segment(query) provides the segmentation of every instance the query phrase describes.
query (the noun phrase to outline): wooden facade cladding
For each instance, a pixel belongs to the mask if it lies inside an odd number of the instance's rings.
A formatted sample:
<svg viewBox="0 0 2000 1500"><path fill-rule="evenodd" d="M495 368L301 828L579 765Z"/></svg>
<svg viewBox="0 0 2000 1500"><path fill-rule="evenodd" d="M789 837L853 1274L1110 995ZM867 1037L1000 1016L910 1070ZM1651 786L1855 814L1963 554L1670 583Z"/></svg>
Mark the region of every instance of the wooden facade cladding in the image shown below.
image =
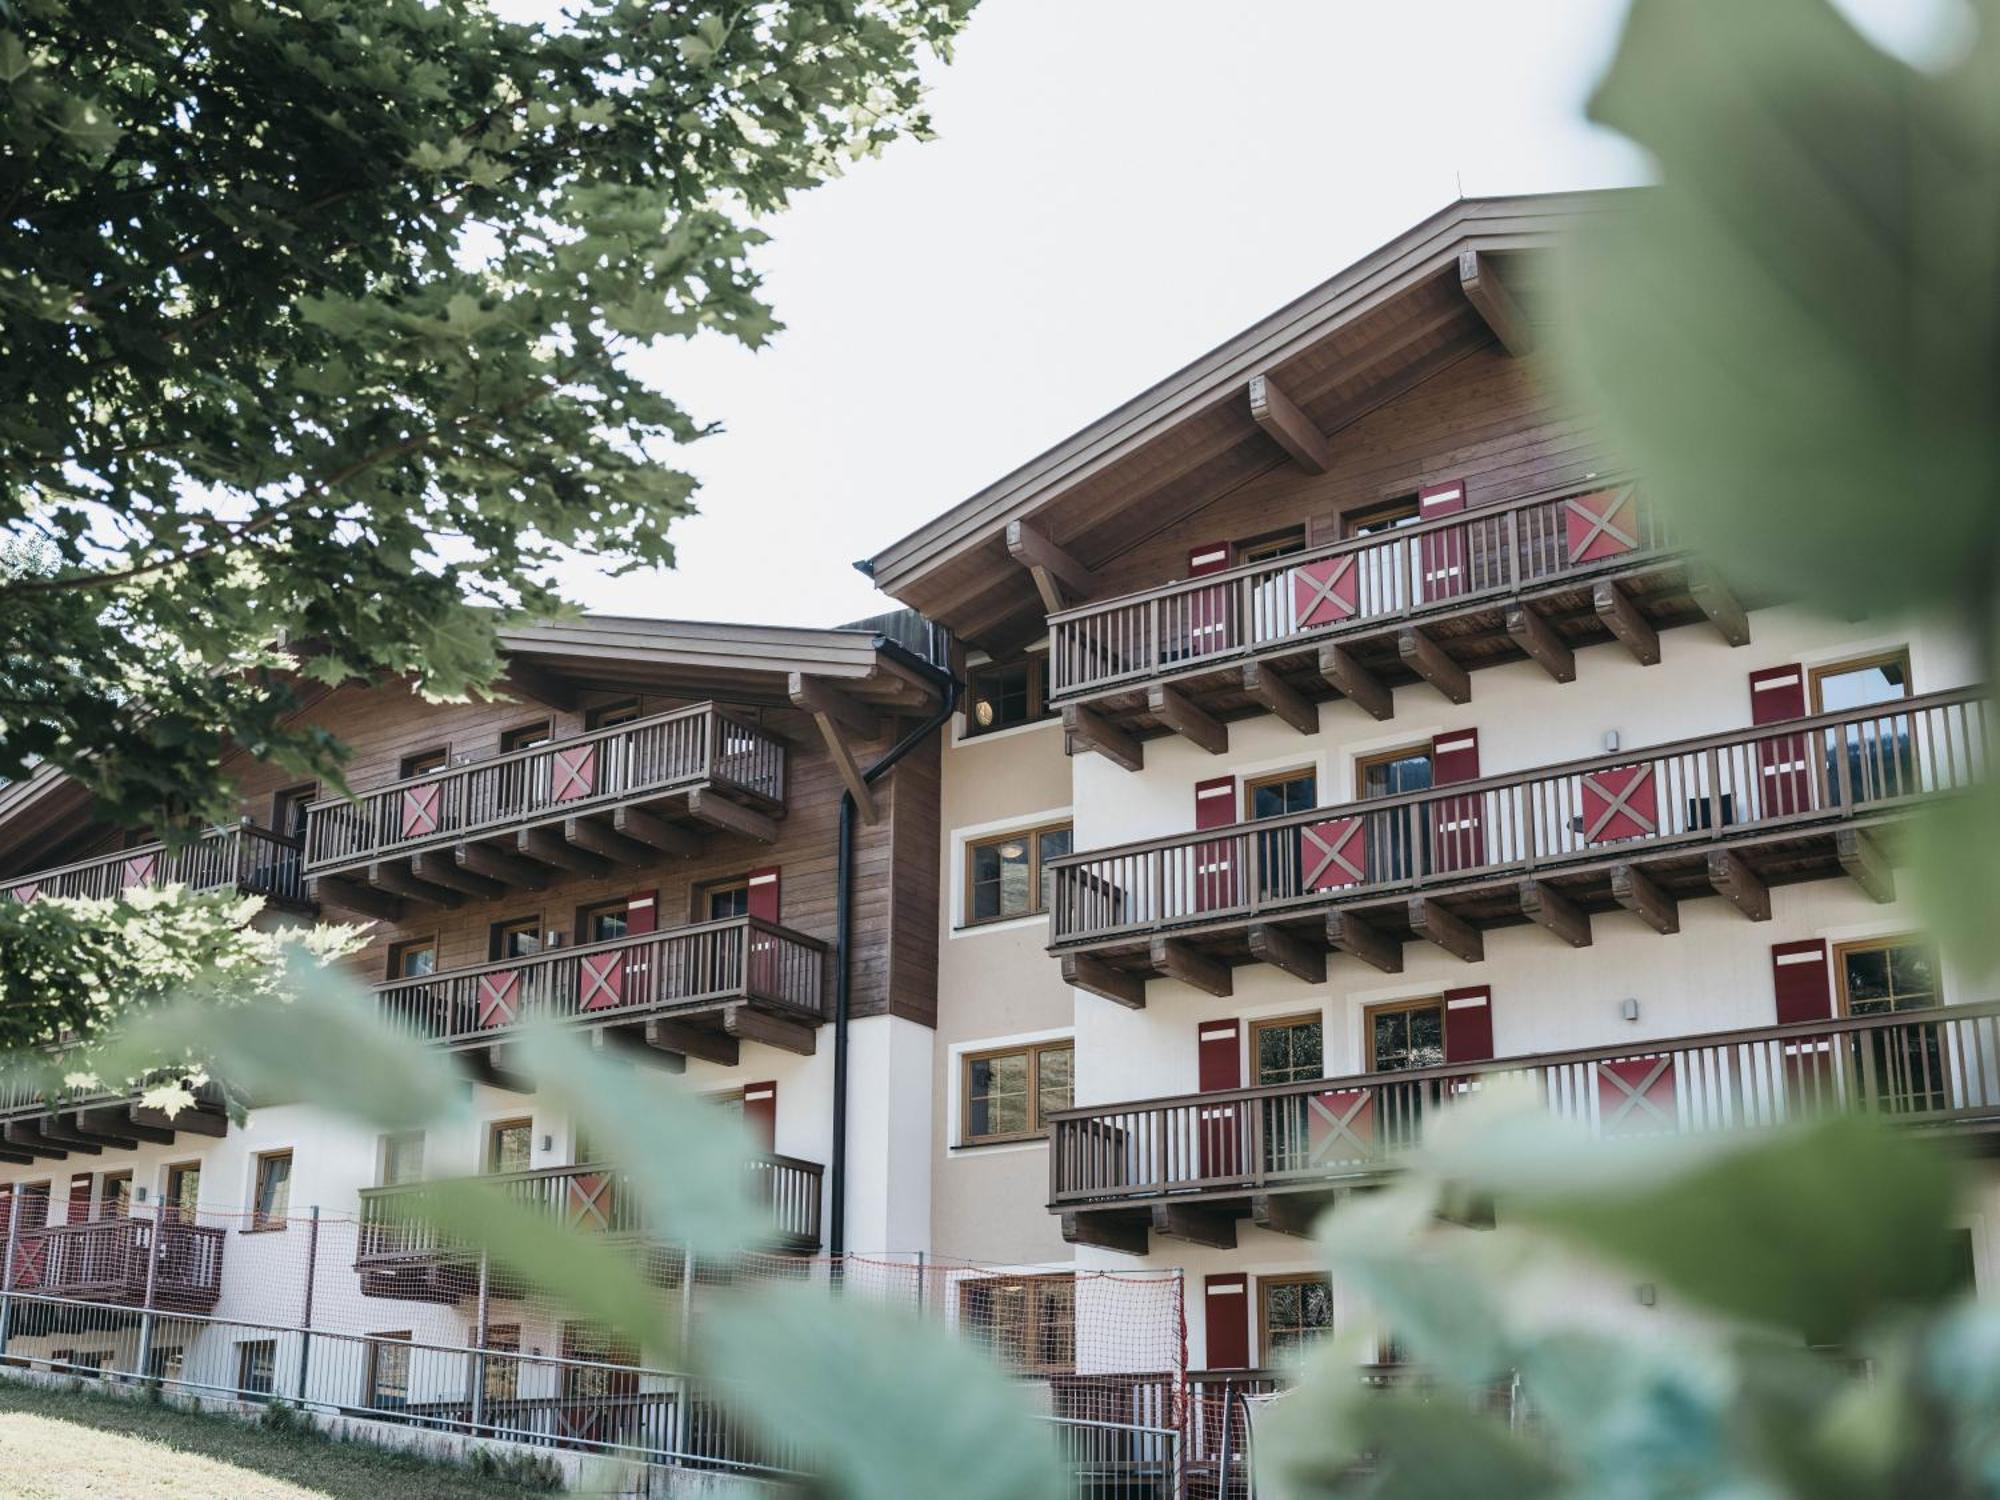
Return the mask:
<svg viewBox="0 0 2000 1500"><path fill-rule="evenodd" d="M420 1183L363 1189L355 1266L365 1295L437 1302L472 1301L480 1292L477 1251L455 1241L425 1215L434 1187ZM623 1239L638 1247L671 1245L672 1228L648 1221L622 1169L600 1165L581 1165L485 1176L478 1181L492 1185L517 1204L572 1229ZM745 1189L753 1202L770 1210L770 1249L810 1252L821 1245L821 1164L783 1155L757 1154L745 1162ZM520 1291L496 1270L489 1273L488 1295L504 1296ZM642 1264L675 1276L683 1269L677 1252Z"/></svg>
<svg viewBox="0 0 2000 1500"><path fill-rule="evenodd" d="M1880 829L1922 799L1951 794L1985 778L1990 758L1984 690L1963 689L1449 785L1052 859L1052 944L1077 984L1128 1004L1143 1003L1144 979L1169 972L1175 952L1230 964L1256 958L1318 961L1331 948L1396 971L1404 939L1424 936L1470 962L1483 956L1481 928L1534 919L1574 944L1588 943L1591 914L1625 907L1661 931L1674 931L1673 904L1682 897L1722 893L1754 918L1768 916L1767 885L1848 873L1878 900L1890 899L1888 871L1875 842Z"/></svg>
<svg viewBox="0 0 2000 1500"><path fill-rule="evenodd" d="M1235 1220L1248 1215L1264 1227L1307 1235L1316 1212L1344 1189L1379 1179L1400 1154L1419 1143L1429 1115L1494 1079L1527 1083L1548 1111L1604 1137L1688 1135L1771 1127L1841 1111L1858 1111L1925 1128L1985 1133L2000 1128L2000 1003L1985 1002L1469 1063L1461 1063L1068 1110L1051 1116L1050 1203L1072 1241L1143 1254L1151 1230L1235 1244Z"/></svg>
<svg viewBox="0 0 2000 1500"><path fill-rule="evenodd" d="M211 830L177 849L157 841L94 858L13 877L0 890L0 897L20 901L54 898L112 899L133 888L183 884L196 891L231 889L264 896L281 905L299 909L309 905L303 877L300 842L247 822Z"/></svg>
<svg viewBox="0 0 2000 1500"><path fill-rule="evenodd" d="M1220 754L1228 740L1218 727L1246 715L1275 712L1306 734L1317 729L1316 703L1345 695L1378 719L1393 713L1392 686L1427 680L1455 703L1470 697L1466 671L1532 656L1560 680L1572 680L1574 648L1710 618L1735 645L1749 639L1740 604L1677 549L1661 516L1632 483L1621 483L1530 495L1078 607L1050 616L1049 702L1065 709L1073 742L1133 767L1139 759L1104 743L1103 729L1135 739L1176 731Z"/></svg>
<svg viewBox="0 0 2000 1500"><path fill-rule="evenodd" d="M66 1225L22 1229L15 1244L11 1292L188 1313L210 1313L219 1297L226 1233L223 1229L180 1223L166 1216L111 1218Z"/></svg>
<svg viewBox="0 0 2000 1500"><path fill-rule="evenodd" d="M786 804L787 746L769 733L708 703L393 782L348 798L323 799L307 808L305 870L315 889L332 902L383 913L400 900L453 905L463 894L494 895L509 887L545 883L548 871L648 861L655 851L691 854L708 827L770 839ZM357 880L381 894L371 897L357 889Z"/></svg>

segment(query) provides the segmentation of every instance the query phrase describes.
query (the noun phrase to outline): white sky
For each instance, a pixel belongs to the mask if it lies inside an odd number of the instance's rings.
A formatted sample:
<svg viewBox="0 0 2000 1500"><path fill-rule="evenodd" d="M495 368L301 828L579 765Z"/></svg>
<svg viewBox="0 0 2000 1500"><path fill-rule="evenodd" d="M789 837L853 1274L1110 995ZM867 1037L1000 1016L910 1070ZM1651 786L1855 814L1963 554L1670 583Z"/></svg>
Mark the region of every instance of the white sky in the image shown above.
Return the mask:
<svg viewBox="0 0 2000 1500"><path fill-rule="evenodd" d="M1585 124L1581 107L1615 43L1624 0L1432 0L1407 4L1375 0L986 0L961 39L955 64L932 69L935 142L901 145L809 195L769 226L775 238L759 259L785 332L754 356L718 338L663 347L640 366L695 413L726 428L679 456L703 482L699 516L677 526L678 568L612 579L581 562L563 578L570 596L593 610L676 618L829 625L892 607L851 565L984 486L1463 193L1478 196L1616 185L1644 179L1644 159L1620 139ZM1852 0L1905 43L1932 4Z"/></svg>

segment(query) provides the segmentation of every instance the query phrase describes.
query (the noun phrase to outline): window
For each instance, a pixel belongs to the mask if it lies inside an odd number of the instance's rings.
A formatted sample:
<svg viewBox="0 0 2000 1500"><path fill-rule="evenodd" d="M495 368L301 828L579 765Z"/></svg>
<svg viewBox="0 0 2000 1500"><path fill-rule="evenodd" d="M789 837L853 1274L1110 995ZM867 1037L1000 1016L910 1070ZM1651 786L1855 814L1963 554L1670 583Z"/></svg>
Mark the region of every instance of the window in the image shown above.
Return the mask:
<svg viewBox="0 0 2000 1500"><path fill-rule="evenodd" d="M1370 1071L1395 1071L1439 1065L1445 1061L1445 1008L1441 999L1435 997L1367 1008L1365 1023Z"/></svg>
<svg viewBox="0 0 2000 1500"><path fill-rule="evenodd" d="M562 1397L571 1400L630 1395L637 1390L637 1375L627 1370L637 1364L637 1348L626 1339L600 1326L582 1323L564 1323L561 1335L562 1358L582 1363L565 1365L562 1378Z"/></svg>
<svg viewBox="0 0 2000 1500"><path fill-rule="evenodd" d="M164 1346L155 1345L149 1352L146 1374L147 1378L155 1381L176 1382L181 1379L184 1371L184 1348L178 1345Z"/></svg>
<svg viewBox="0 0 2000 1500"><path fill-rule="evenodd" d="M1247 780L1244 784L1244 818L1253 820L1310 810L1317 805L1317 774L1309 768Z"/></svg>
<svg viewBox="0 0 2000 1500"><path fill-rule="evenodd" d="M402 758L399 772L400 778L405 779L436 774L446 769L449 764L449 747L439 746L416 752Z"/></svg>
<svg viewBox="0 0 2000 1500"><path fill-rule="evenodd" d="M1838 804L1850 797L1864 801L1905 794L1918 790L1911 718L1907 713L1889 713L1877 718L1864 718L1827 730L1825 782L1828 799ZM1898 704L1910 695L1912 684L1907 652L1900 650L1811 671L1812 702L1816 712L1846 712L1882 704Z"/></svg>
<svg viewBox="0 0 2000 1500"><path fill-rule="evenodd" d="M579 912L577 926L578 940L584 944L611 941L624 937L628 934L627 901L621 900L584 907Z"/></svg>
<svg viewBox="0 0 2000 1500"><path fill-rule="evenodd" d="M1063 823L970 842L967 846L967 924L1036 914L1047 910L1054 876L1043 868L1047 861L1071 852L1072 825Z"/></svg>
<svg viewBox="0 0 2000 1500"><path fill-rule="evenodd" d="M408 1404L412 1333L407 1331L371 1334L369 1343L368 1404L379 1409L400 1409Z"/></svg>
<svg viewBox="0 0 2000 1500"><path fill-rule="evenodd" d="M549 744L553 739L551 722L546 719L507 730L501 735L499 745L502 754L538 748Z"/></svg>
<svg viewBox="0 0 2000 1500"><path fill-rule="evenodd" d="M529 1118L495 1122L489 1127L485 1169L490 1173L511 1173L528 1171L532 1165L532 1122Z"/></svg>
<svg viewBox="0 0 2000 1500"><path fill-rule="evenodd" d="M237 1345L238 1355L238 1391L248 1395L269 1395L274 1392L277 1345L275 1340L265 1339L241 1342Z"/></svg>
<svg viewBox="0 0 2000 1500"><path fill-rule="evenodd" d="M1333 1332L1333 1311L1330 1278L1320 1272L1294 1276L1263 1277L1259 1279L1261 1348L1262 1360L1267 1365L1292 1364L1303 1358L1315 1341Z"/></svg>
<svg viewBox="0 0 2000 1500"><path fill-rule="evenodd" d="M272 829L279 834L292 838L304 840L307 822L306 809L318 794L318 783L307 783L278 791L273 798Z"/></svg>
<svg viewBox="0 0 2000 1500"><path fill-rule="evenodd" d="M640 699L632 698L590 709L586 712L585 725L587 732L604 729L631 722L641 717Z"/></svg>
<svg viewBox="0 0 2000 1500"><path fill-rule="evenodd" d="M437 940L433 936L397 942L390 947L388 959L388 978L392 980L421 977L434 974L437 970Z"/></svg>
<svg viewBox="0 0 2000 1500"><path fill-rule="evenodd" d="M1251 1030L1252 1064L1257 1086L1274 1085L1318 1079L1324 1076L1323 1022L1319 1014L1278 1019L1253 1023Z"/></svg>
<svg viewBox="0 0 2000 1500"><path fill-rule="evenodd" d="M1343 535L1350 538L1376 534L1414 523L1420 518L1419 504L1415 495L1381 502L1349 512L1343 517Z"/></svg>
<svg viewBox="0 0 2000 1500"><path fill-rule="evenodd" d="M1907 651L1899 651L1814 669L1811 678L1814 712L1819 713L1839 712L1900 700L1911 695L1911 678Z"/></svg>
<svg viewBox="0 0 2000 1500"><path fill-rule="evenodd" d="M517 1356L521 1348L521 1330L518 1324L489 1326L487 1333L486 1349L490 1357L484 1361L484 1380L485 1394L488 1401L501 1400L510 1401L518 1398L520 1368Z"/></svg>
<svg viewBox="0 0 2000 1500"><path fill-rule="evenodd" d="M1844 944L1835 949L1835 969L1844 1013L1851 1015L1876 1015L1931 1007L1940 1003L1935 951L1927 941L1911 936Z"/></svg>
<svg viewBox="0 0 2000 1500"><path fill-rule="evenodd" d="M1267 561L1302 551L1307 546L1305 528L1302 524L1235 544L1235 564L1241 565Z"/></svg>
<svg viewBox="0 0 2000 1500"><path fill-rule="evenodd" d="M424 1163L425 1133L421 1129L385 1134L381 1139L381 1157L380 1180L385 1187L420 1181L423 1177Z"/></svg>
<svg viewBox="0 0 2000 1500"><path fill-rule="evenodd" d="M1046 1114L1069 1107L1073 1101L1073 1043L1067 1040L968 1056L964 1063L962 1091L965 1102L964 1144L1032 1138L1043 1130Z"/></svg>
<svg viewBox="0 0 2000 1500"><path fill-rule="evenodd" d="M1048 715L1044 676L1045 664L1041 656L1029 656L1007 662L984 665L968 670L967 734L974 735L1035 721Z"/></svg>
<svg viewBox="0 0 2000 1500"><path fill-rule="evenodd" d="M1432 753L1428 744L1389 751L1356 759L1356 795L1365 800L1427 790L1432 786Z"/></svg>
<svg viewBox="0 0 2000 1500"><path fill-rule="evenodd" d="M495 962L511 959L533 956L541 951L541 921L538 915L509 919L492 925L489 940L489 960Z"/></svg>
<svg viewBox="0 0 2000 1500"><path fill-rule="evenodd" d="M252 1228L259 1229L283 1229L289 1213L289 1200L294 1154L288 1150L258 1154L256 1158L256 1169Z"/></svg>
<svg viewBox="0 0 2000 1500"><path fill-rule="evenodd" d="M120 1219L131 1217L132 1191L132 1172L128 1170L104 1173L100 1181L97 1217L101 1219Z"/></svg>
<svg viewBox="0 0 2000 1500"><path fill-rule="evenodd" d="M1075 1279L1067 1274L966 1280L960 1283L959 1314L960 1328L986 1345L997 1360L1014 1373L1040 1375L1066 1374L1075 1372Z"/></svg>
<svg viewBox="0 0 2000 1500"><path fill-rule="evenodd" d="M196 1222L199 1201L202 1169L198 1162L168 1166L166 1178L165 1202L174 1212L181 1224L192 1224Z"/></svg>

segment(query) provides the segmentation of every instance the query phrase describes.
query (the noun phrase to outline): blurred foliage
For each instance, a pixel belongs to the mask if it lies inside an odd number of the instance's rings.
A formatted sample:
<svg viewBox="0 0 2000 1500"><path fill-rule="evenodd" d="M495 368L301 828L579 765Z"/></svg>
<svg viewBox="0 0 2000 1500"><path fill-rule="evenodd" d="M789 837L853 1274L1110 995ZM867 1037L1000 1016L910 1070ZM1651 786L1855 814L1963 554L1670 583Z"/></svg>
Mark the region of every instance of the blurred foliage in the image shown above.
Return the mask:
<svg viewBox="0 0 2000 1500"><path fill-rule="evenodd" d="M1522 1100L1491 1095L1440 1117L1393 1187L1343 1204L1322 1222L1320 1239L1337 1277L1362 1296L1411 1361L1412 1378L1389 1391L1366 1388L1356 1374L1370 1330L1357 1329L1315 1351L1300 1384L1255 1423L1261 1494L1275 1500L1341 1495L1393 1500L1457 1500L1467 1494L1537 1500L1776 1497L1842 1500L2000 1495L2000 1312L1973 1304L1953 1271L1966 1174L1936 1145L1856 1116L1793 1132L1688 1143L1598 1142ZM1466 1228L1439 1215L1468 1196L1497 1203L1498 1228Z"/></svg>
<svg viewBox="0 0 2000 1500"><path fill-rule="evenodd" d="M1879 610L1940 612L1966 630L1989 682L2000 632L2000 0L1971 0L1972 43L1940 70L1923 71L1878 50L1825 0L1635 0L1615 59L1588 107L1591 118L1627 135L1654 157L1661 184L1622 197L1583 230L1555 291L1566 365L1581 403L1725 575L1753 594L1792 597L1846 619ZM1925 816L1916 876L1932 920L1954 951L1977 965L1999 962L2000 785Z"/></svg>
<svg viewBox="0 0 2000 1500"><path fill-rule="evenodd" d="M971 0L576 0L548 23L515 24L482 0L311 0L268 6L231 0L11 0L0 8L0 755L0 778L50 760L88 785L105 814L128 825L232 813L221 762L233 748L339 786L341 745L292 717L304 685L393 677L446 700L491 688L500 672L495 627L559 611L549 567L572 548L615 570L672 563L669 523L689 512L694 483L668 456L710 426L631 373L626 356L657 341L714 333L757 348L778 328L751 261L769 216L852 161L927 130L918 65L950 48Z"/></svg>

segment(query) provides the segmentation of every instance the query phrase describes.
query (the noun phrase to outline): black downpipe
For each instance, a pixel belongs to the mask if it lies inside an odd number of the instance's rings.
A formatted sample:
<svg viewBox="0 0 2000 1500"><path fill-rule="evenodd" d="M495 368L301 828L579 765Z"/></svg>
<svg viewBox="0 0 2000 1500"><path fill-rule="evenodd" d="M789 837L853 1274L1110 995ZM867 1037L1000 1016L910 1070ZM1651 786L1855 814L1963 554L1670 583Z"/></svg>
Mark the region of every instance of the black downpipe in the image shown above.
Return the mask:
<svg viewBox="0 0 2000 1500"><path fill-rule="evenodd" d="M851 1003L851 896L853 825L856 807L852 794L844 792L839 806L836 884L834 1063L828 1252L837 1259L845 1251L845 1193L847 1150L848 1035ZM871 785L910 751L947 722L957 707L963 684L958 677L895 642L878 636L875 645L935 680L945 690L942 708L909 732L862 774L864 784Z"/></svg>

